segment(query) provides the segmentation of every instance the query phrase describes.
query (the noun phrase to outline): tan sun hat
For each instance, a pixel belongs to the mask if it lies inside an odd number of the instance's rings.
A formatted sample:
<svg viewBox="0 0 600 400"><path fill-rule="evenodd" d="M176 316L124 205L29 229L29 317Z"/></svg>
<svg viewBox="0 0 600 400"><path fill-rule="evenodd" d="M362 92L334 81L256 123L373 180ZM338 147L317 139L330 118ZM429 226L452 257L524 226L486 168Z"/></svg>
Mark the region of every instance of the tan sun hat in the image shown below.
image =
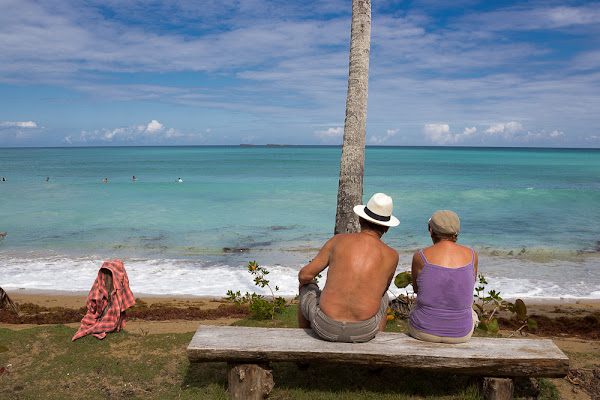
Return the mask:
<svg viewBox="0 0 600 400"><path fill-rule="evenodd" d="M449 210L440 210L435 212L429 220L429 226L435 233L447 235L458 235L460 228L460 221L457 215L453 212Z"/></svg>
<svg viewBox="0 0 600 400"><path fill-rule="evenodd" d="M383 193L377 193L372 196L367 205L356 205L353 209L356 214L364 219L379 225L387 226L391 227L399 225L400 221L392 215L393 206L393 202L391 197Z"/></svg>

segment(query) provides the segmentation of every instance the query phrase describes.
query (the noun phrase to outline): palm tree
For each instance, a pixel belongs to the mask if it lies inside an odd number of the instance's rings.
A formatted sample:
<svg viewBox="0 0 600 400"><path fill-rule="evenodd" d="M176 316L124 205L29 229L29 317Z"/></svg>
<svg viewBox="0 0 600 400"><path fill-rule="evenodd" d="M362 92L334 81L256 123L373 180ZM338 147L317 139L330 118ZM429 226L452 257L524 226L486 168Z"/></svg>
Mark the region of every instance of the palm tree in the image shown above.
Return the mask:
<svg viewBox="0 0 600 400"><path fill-rule="evenodd" d="M352 16L348 87L343 145L340 167L339 187L338 191L336 221L334 233L347 233L359 231L358 219L353 212L353 206L362 203L364 165L368 84L371 20L371 0L352 0Z"/></svg>

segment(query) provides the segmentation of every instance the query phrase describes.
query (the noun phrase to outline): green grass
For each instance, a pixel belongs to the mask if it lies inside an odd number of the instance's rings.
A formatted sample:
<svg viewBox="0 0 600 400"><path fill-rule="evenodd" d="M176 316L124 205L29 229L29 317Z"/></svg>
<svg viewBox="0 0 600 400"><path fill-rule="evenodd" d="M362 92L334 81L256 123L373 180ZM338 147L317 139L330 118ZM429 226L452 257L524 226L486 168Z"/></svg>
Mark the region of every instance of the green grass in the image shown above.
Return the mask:
<svg viewBox="0 0 600 400"><path fill-rule="evenodd" d="M189 364L185 350L194 333L146 335L125 331L108 334L104 341L89 336L70 342L76 330L59 324L18 331L0 329L0 365L10 372L0 373L0 399L174 399L227 399L227 365L223 363ZM385 369L380 374L371 374L366 367L337 365L311 365L307 371L299 371L292 363L272 363L273 373L276 385L269 398L310 400L331 399L478 399L476 388L469 377L446 374L432 374L393 368ZM251 319L240 321L236 325L255 326L296 327L297 306L290 306L273 321L258 321ZM541 380L543 398L556 399L556 390L551 383ZM391 321L388 325L389 331L406 331L403 322ZM525 390L517 386L516 396L528 396Z"/></svg>

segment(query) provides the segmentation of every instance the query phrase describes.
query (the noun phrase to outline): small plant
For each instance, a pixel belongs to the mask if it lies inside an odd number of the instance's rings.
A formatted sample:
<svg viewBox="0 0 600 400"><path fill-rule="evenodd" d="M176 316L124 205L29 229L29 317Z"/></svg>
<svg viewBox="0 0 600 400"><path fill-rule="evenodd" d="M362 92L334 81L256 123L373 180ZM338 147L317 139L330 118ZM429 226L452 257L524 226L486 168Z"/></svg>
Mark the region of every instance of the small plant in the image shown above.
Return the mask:
<svg viewBox="0 0 600 400"><path fill-rule="evenodd" d="M277 285L274 292L269 282L265 277L270 272L265 268L259 266L255 261L247 263L248 272L254 276L255 285L263 288L267 287L271 293L271 300L264 299L264 296L256 293L241 295L240 291L234 292L230 289L227 293L227 299L234 301L236 305L248 304L248 308L253 317L257 319L273 319L276 312L281 311L284 307L286 302L284 298L280 297L275 298L275 292L279 290Z"/></svg>
<svg viewBox="0 0 600 400"><path fill-rule="evenodd" d="M410 294L406 289L406 296L403 298L397 297L391 301L391 308L394 313L401 318L408 318L414 304L414 293ZM401 272L395 277L394 282L395 286L400 289L405 288L412 283L412 274L409 272Z"/></svg>
<svg viewBox="0 0 600 400"><path fill-rule="evenodd" d="M538 328L537 322L533 319L527 316L527 309L522 299L517 299L514 304L509 303L509 311L515 313L518 321L521 326L514 332L508 337L514 336L517 332L522 335L522 331L525 327L530 332L535 333Z"/></svg>
<svg viewBox="0 0 600 400"><path fill-rule="evenodd" d="M500 297L500 293L494 290L490 290L485 295L485 288L488 283L483 275L479 273L478 277L479 285L475 287L474 302L475 306L478 310L479 320L480 318L479 328L486 331L497 333L499 329L497 320L495 317L496 312L507 309L508 303ZM494 308L491 312L485 309L489 305L493 305ZM477 303L478 300L481 303Z"/></svg>
<svg viewBox="0 0 600 400"><path fill-rule="evenodd" d="M527 309L523 300L519 299L512 303L502 299L499 291L490 290L485 295L485 288L488 283L483 275L478 274L479 285L475 289L476 294L474 294L475 299L474 303L478 310L480 321L479 328L496 334L499 331L498 322L495 316L498 311L503 311L507 310L515 314L518 321L521 326L509 336L513 336L517 332L521 333L526 326L530 332L535 332L538 327L536 321L527 317ZM486 305L493 305L494 309L491 312L486 309Z"/></svg>

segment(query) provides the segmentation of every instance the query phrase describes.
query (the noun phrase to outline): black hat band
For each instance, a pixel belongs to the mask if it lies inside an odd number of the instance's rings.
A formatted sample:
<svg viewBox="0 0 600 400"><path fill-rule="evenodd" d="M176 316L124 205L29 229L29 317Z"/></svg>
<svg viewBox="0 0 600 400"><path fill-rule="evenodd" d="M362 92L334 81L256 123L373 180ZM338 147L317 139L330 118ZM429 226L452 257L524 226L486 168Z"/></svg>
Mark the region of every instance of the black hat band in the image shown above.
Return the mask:
<svg viewBox="0 0 600 400"><path fill-rule="evenodd" d="M365 214L376 220L384 222L389 222L391 218L390 216L383 216L373 213L369 208L365 206L364 210Z"/></svg>

